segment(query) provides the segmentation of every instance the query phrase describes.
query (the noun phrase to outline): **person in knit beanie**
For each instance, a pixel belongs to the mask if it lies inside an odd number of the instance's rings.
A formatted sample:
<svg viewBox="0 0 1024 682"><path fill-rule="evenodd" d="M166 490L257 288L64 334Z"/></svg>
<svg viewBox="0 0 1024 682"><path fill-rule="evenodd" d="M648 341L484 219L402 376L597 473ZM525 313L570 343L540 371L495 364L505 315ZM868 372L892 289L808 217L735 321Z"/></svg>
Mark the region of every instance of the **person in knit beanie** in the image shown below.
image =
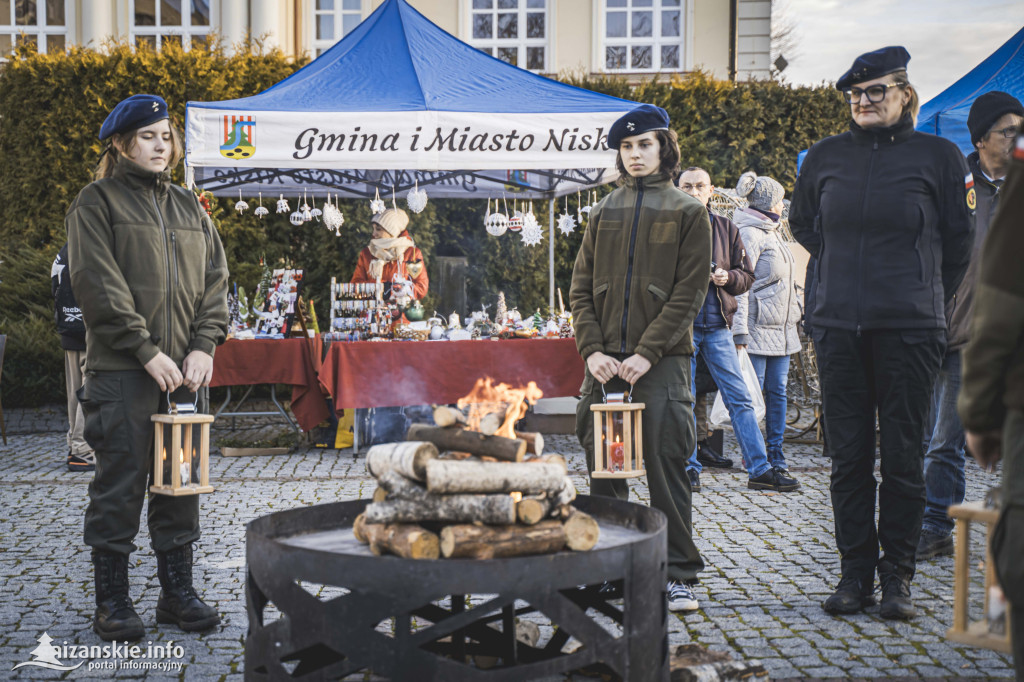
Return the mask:
<svg viewBox="0 0 1024 682"><path fill-rule="evenodd" d="M422 299L428 292L429 280L421 251L415 246L407 229L409 218L407 213L401 209L391 208L373 216L371 220L372 236L370 243L361 252L350 283L384 283L383 295L386 300L411 298Z"/></svg>
<svg viewBox="0 0 1024 682"><path fill-rule="evenodd" d="M741 175L736 188L737 194L747 199L749 206L763 212L773 212L783 200L785 192L781 184L772 178L765 176L759 176L752 171L748 171Z"/></svg>

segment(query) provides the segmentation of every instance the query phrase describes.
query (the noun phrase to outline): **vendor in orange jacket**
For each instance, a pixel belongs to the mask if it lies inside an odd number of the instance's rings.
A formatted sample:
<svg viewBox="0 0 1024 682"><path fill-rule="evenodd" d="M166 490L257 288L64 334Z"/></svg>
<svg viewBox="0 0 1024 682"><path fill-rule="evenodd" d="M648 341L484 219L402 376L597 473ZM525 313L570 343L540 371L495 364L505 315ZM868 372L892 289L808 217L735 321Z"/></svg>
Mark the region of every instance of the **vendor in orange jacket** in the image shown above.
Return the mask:
<svg viewBox="0 0 1024 682"><path fill-rule="evenodd" d="M421 251L414 244L407 230L409 218L404 210L392 208L373 216L371 223L373 230L371 242L360 254L351 283L384 283L384 298L390 298L393 292L416 299L422 299L428 292L429 280Z"/></svg>

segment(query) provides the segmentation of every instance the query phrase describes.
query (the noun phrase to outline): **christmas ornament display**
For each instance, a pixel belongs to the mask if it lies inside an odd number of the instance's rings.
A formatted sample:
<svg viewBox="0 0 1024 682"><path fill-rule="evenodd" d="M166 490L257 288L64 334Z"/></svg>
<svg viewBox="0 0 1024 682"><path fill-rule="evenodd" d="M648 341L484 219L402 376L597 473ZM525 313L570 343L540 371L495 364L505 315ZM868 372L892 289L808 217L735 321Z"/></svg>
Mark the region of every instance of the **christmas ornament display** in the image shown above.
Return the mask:
<svg viewBox="0 0 1024 682"><path fill-rule="evenodd" d="M577 224L576 220L569 213L567 197L565 199L565 212L558 217L557 227L563 235L568 235L573 232Z"/></svg>
<svg viewBox="0 0 1024 682"><path fill-rule="evenodd" d="M235 209L241 214L250 207L242 198L241 190L239 187L239 201L235 205Z"/></svg>
<svg viewBox="0 0 1024 682"><path fill-rule="evenodd" d="M259 205L254 211L254 215L261 219L265 216L269 214L269 210L262 206L262 194L260 191L259 196Z"/></svg>
<svg viewBox="0 0 1024 682"><path fill-rule="evenodd" d="M498 207L496 199L495 206L495 212L491 214L490 207L490 203L488 198L488 204L487 213L484 219L484 225L487 232L492 236L498 237L504 234L508 228L508 216L504 213L497 211Z"/></svg>
<svg viewBox="0 0 1024 682"><path fill-rule="evenodd" d="M415 189L408 192L407 197L407 204L410 210L414 213L419 214L425 209L428 200L427 193L423 190L418 190L418 180L415 180Z"/></svg>
<svg viewBox="0 0 1024 682"><path fill-rule="evenodd" d="M375 191L375 198L370 203L371 211L372 215L377 215L384 212L386 209L386 203L380 199L379 192L379 187Z"/></svg>
<svg viewBox="0 0 1024 682"><path fill-rule="evenodd" d="M290 207L288 202L281 193L279 200L277 201L276 212L280 214L281 213L286 213L290 212Z"/></svg>
<svg viewBox="0 0 1024 682"><path fill-rule="evenodd" d="M313 218L319 222L323 214L322 210L316 207L315 202L315 195L312 200L313 204L311 213Z"/></svg>
<svg viewBox="0 0 1024 682"><path fill-rule="evenodd" d="M335 203L332 203L329 194L327 201L324 205L323 214L323 222L328 229L334 231L336 236L340 236L340 228L344 222L344 216L336 204L337 200L335 196Z"/></svg>
<svg viewBox="0 0 1024 682"><path fill-rule="evenodd" d="M303 222L311 221L313 217L311 208L307 201L306 195L306 191L304 189L304 193L303 204L299 210L301 213Z"/></svg>

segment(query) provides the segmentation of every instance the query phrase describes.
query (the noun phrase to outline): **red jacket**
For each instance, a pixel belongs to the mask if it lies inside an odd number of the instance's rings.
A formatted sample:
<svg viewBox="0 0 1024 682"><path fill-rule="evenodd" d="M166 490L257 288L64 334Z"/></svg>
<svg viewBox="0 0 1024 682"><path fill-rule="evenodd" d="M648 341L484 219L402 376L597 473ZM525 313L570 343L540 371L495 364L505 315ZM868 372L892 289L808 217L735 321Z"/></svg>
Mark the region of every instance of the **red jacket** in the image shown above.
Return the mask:
<svg viewBox="0 0 1024 682"><path fill-rule="evenodd" d="M414 291L414 298L421 299L425 297L429 288L429 279L421 251L415 247L407 249L402 261L395 261L385 262L383 269L382 280L385 284L390 283L395 273L400 272L404 276L412 280ZM370 262L375 259L367 246L361 252L353 275L350 281L352 283L372 283L376 281L369 273ZM408 231L404 231L399 237L409 237Z"/></svg>

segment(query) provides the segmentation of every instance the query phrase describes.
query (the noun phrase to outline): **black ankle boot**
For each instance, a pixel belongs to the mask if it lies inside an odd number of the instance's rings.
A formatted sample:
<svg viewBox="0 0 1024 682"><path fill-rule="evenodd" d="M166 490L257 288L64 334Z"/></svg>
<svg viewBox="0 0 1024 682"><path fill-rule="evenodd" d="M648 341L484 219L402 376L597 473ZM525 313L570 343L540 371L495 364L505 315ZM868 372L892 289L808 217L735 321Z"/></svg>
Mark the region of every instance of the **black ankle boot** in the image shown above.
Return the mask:
<svg viewBox="0 0 1024 682"><path fill-rule="evenodd" d="M192 577L192 548L190 544L167 552L157 552L158 574L161 590L157 605L156 616L157 623L170 623L175 624L184 631L201 631L211 629L220 623L220 617L215 609L205 604L198 596L193 586Z"/></svg>
<svg viewBox="0 0 1024 682"><path fill-rule="evenodd" d="M879 580L882 590L882 596L880 614L885 619L905 620L914 618L918 614L912 602L910 584L912 574L884 561L878 565Z"/></svg>
<svg viewBox="0 0 1024 682"><path fill-rule="evenodd" d="M92 561L94 566L96 597L97 606L94 617L93 628L99 637L105 641L122 640L140 640L145 634L143 622L135 610L130 597L128 575L128 555L92 550Z"/></svg>

